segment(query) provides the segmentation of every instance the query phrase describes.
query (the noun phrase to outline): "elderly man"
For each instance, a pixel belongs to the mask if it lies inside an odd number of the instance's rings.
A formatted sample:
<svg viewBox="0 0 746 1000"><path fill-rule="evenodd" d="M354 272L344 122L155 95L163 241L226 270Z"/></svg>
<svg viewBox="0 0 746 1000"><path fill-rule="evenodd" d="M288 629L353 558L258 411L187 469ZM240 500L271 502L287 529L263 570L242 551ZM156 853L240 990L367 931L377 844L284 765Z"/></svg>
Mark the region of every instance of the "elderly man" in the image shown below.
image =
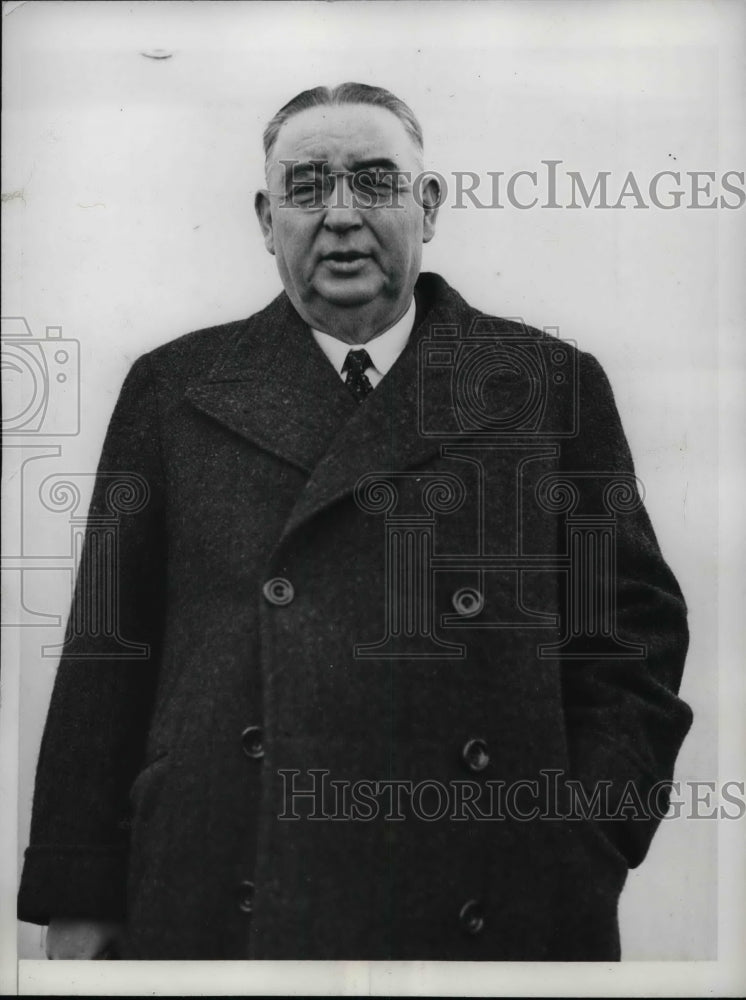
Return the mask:
<svg viewBox="0 0 746 1000"><path fill-rule="evenodd" d="M644 511L609 384L595 359L543 333L478 312L435 274L420 273L422 245L433 237L441 194L436 178L423 173L422 131L409 107L384 89L348 84L302 92L278 113L265 131L267 186L255 203L266 247L276 258L284 291L260 314L188 335L139 358L126 379L104 444L70 620L39 759L32 828L20 893L20 918L47 924L50 957L333 959L579 960L619 958L617 903L629 867L641 863L666 804L666 785L692 716L677 694L687 643L685 604ZM100 525L118 517L116 547L101 545ZM94 612L112 578L104 623Z"/></svg>

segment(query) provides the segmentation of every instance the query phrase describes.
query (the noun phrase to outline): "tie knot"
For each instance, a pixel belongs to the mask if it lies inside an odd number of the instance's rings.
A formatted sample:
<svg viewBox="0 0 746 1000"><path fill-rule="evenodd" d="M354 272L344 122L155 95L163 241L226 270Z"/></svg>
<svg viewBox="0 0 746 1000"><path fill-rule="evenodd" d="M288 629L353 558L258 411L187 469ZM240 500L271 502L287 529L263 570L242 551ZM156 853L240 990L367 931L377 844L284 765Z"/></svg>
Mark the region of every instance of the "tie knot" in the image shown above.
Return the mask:
<svg viewBox="0 0 746 1000"><path fill-rule="evenodd" d="M345 384L357 402L361 402L371 392L373 387L365 372L372 364L369 354L365 349L349 350L341 372L346 373Z"/></svg>
<svg viewBox="0 0 746 1000"><path fill-rule="evenodd" d="M342 372L346 371L356 376L361 374L367 370L372 364L369 354L365 349L353 349L348 352L342 368Z"/></svg>

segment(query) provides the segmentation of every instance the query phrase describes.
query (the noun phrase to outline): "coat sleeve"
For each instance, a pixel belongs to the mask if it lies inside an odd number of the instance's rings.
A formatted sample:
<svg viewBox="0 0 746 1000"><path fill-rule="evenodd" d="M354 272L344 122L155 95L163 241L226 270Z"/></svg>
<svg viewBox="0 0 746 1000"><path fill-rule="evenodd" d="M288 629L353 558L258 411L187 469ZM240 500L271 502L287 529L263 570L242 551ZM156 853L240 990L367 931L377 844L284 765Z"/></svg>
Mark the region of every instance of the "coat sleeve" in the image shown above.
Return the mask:
<svg viewBox="0 0 746 1000"><path fill-rule="evenodd" d="M21 920L46 924L51 917L122 918L125 910L128 839L128 792L143 755L157 673L163 618L166 557L163 518L163 478L158 431L157 402L148 359L145 355L134 364L124 383L105 438L92 497L72 604L38 760L30 837L19 891L18 915Z"/></svg>
<svg viewBox="0 0 746 1000"><path fill-rule="evenodd" d="M615 631L621 641L639 646L639 655L615 657L608 652L594 659L592 641L585 657L561 660L563 693L572 777L580 782L587 803L601 790L602 794L598 823L633 868L642 861L668 804L666 783L671 780L676 756L693 719L689 707L677 697L688 644L687 611L683 595L659 548L640 495L625 509L612 514L616 531L615 566L611 580L616 596ZM633 482L634 466L608 380L597 360L587 354L580 355L578 393L579 434L563 449L563 475L579 484L581 510L594 513L608 510L608 485L613 479ZM590 578L591 587L604 587L604 580ZM563 600L568 603L569 586Z"/></svg>

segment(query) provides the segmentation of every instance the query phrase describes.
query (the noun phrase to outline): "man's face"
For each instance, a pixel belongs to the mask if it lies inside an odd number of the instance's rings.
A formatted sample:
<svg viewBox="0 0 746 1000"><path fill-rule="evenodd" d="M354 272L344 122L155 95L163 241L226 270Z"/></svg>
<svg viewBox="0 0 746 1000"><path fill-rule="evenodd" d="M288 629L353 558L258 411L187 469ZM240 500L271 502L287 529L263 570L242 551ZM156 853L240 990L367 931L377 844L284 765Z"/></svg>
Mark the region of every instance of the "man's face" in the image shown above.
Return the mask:
<svg viewBox="0 0 746 1000"><path fill-rule="evenodd" d="M435 182L414 194L412 181L423 171L419 152L399 119L387 109L365 105L314 107L292 116L280 129L267 171L269 192L259 192L256 206L267 249L277 257L278 269L288 296L307 323L333 333L358 321L372 335L393 324L407 308L421 265L422 245L434 236L437 194Z"/></svg>

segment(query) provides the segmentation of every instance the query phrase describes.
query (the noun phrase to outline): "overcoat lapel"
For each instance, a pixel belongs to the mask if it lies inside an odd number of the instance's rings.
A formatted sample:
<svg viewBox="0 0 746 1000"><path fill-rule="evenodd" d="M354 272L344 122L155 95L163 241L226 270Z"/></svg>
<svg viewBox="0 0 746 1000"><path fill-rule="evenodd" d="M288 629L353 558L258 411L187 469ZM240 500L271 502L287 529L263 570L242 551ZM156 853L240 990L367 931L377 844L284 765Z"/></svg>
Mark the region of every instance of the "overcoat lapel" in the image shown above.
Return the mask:
<svg viewBox="0 0 746 1000"><path fill-rule="evenodd" d="M216 362L205 381L192 386L186 394L194 405L235 432L310 474L285 527L283 538L330 504L353 492L360 477L371 472L391 472L417 466L439 451L442 441L420 432L420 343L436 324L460 325L465 331L474 312L438 275L423 274L417 284L418 321L409 342L394 366L363 403L356 403L284 293L242 327L228 352ZM444 370L430 374L427 403L429 414L452 407L450 374Z"/></svg>
<svg viewBox="0 0 746 1000"><path fill-rule="evenodd" d="M355 412L357 405L313 338L308 329L283 292L264 310L245 322L232 344L216 362L203 381L190 386L186 394L190 401L202 411L256 445L311 473L327 450L336 433Z"/></svg>
<svg viewBox="0 0 746 1000"><path fill-rule="evenodd" d="M422 274L417 284L417 323L402 354L376 388L356 409L341 427L313 472L288 519L282 537L286 537L321 510L351 493L362 476L374 472L388 473L418 466L440 451L443 440L421 432L420 410L427 405L430 424L443 427L444 420L438 418L438 413L452 410L451 373L446 369L429 372L427 400L421 397L420 344L436 324L458 326L465 331L474 312L442 278L433 274Z"/></svg>

